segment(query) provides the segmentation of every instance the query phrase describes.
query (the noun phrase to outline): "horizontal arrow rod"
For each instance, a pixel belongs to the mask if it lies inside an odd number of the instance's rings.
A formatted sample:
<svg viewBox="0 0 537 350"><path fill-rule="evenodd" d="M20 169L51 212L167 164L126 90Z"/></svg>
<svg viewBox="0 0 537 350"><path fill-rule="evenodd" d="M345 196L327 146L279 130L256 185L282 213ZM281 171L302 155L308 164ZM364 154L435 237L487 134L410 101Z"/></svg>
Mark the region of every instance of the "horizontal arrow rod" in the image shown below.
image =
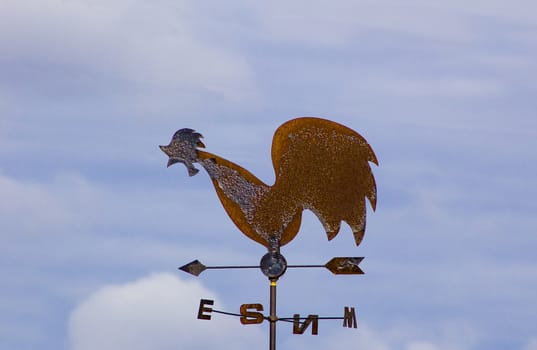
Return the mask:
<svg viewBox="0 0 537 350"><path fill-rule="evenodd" d="M361 274L365 273L358 266L363 259L363 257L337 257L332 259L324 265L316 264L287 265L287 268L325 268L335 274ZM195 260L185 265L178 268L179 269L195 276L199 276L204 271L208 269L256 269L260 268L260 265L233 265L211 266L206 266L198 260Z"/></svg>
<svg viewBox="0 0 537 350"><path fill-rule="evenodd" d="M211 309L211 313L212 312L225 315L239 317L247 317L246 315L242 315L242 314L223 311L215 309ZM294 322L294 320L305 320L309 318L307 317L300 317L296 318L292 317L284 317L282 318L278 317L275 321ZM346 318L344 317L332 317L328 316L324 317L322 316L318 316L317 319L322 320L343 320ZM269 320L269 318L270 317L262 315L265 320Z"/></svg>
<svg viewBox="0 0 537 350"><path fill-rule="evenodd" d="M306 320L309 318L307 317L299 317L295 319L296 318L287 317L289 318L278 318L277 321L289 322L291 323L295 321L293 320ZM319 320L343 320L346 318L342 317L327 317L317 316L319 317L315 317Z"/></svg>
<svg viewBox="0 0 537 350"><path fill-rule="evenodd" d="M244 269L259 268L259 265L243 265L245 266L237 265L227 265L222 266L207 266L204 268L209 269Z"/></svg>
<svg viewBox="0 0 537 350"><path fill-rule="evenodd" d="M251 265L239 266L241 265L235 266L230 265L228 266L207 266L204 268L209 269L243 269L256 268L260 268L260 266L258 265ZM324 265L288 265L287 268L326 268L326 266Z"/></svg>
<svg viewBox="0 0 537 350"><path fill-rule="evenodd" d="M226 315L239 317L243 317L243 315L235 313L228 312L224 311L216 310L217 309L212 309L212 312Z"/></svg>

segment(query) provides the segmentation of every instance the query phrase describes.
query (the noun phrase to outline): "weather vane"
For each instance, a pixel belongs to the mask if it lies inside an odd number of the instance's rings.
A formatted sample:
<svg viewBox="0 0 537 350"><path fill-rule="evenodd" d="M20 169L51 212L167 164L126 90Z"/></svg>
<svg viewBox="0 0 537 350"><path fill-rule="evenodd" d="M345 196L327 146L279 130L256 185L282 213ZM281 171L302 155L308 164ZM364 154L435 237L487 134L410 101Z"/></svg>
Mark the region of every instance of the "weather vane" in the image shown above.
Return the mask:
<svg viewBox="0 0 537 350"><path fill-rule="evenodd" d="M366 197L374 211L376 206L376 186L369 162L379 165L373 150L362 136L353 130L335 122L319 118L305 117L287 121L276 130L272 144L272 159L276 181L271 187L242 167L216 155L200 150L206 147L201 140L202 135L191 129L180 129L173 136L169 145L159 147L169 157L168 166L181 162L186 166L189 176L195 176L199 171L193 164L198 164L206 170L224 208L234 223L245 236L266 247L268 251L261 259L259 265L247 266L207 266L196 260L179 268L184 271L197 276L206 269L259 268L270 281L270 315L264 316L262 304L242 304L238 314L217 310L211 307L215 301L201 299L197 318L210 320L212 312L240 317L241 324L257 324L267 320L270 325L269 349L274 350L276 346L276 322L281 321L293 322L293 332L300 335L311 325L313 335L318 333L318 319L341 319L344 327L357 328L355 308L345 307L343 317L321 317L317 315L285 317L278 317L276 311L276 283L288 268L307 268L324 267L336 274L364 274L359 265L364 257L336 257L323 265L289 265L279 249L294 239L300 229L302 210L310 209L322 223L329 241L339 233L341 221L345 221L352 230L356 246L362 242L366 225Z"/></svg>

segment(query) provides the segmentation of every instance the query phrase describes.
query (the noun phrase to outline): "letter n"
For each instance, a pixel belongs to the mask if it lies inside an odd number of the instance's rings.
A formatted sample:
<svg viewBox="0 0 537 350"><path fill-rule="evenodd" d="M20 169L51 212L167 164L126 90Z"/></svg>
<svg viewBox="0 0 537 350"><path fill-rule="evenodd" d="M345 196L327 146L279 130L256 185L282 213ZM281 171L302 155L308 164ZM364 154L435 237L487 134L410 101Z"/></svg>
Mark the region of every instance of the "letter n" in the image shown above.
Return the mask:
<svg viewBox="0 0 537 350"><path fill-rule="evenodd" d="M357 328L357 323L355 311L354 307L344 307L343 327L353 328Z"/></svg>
<svg viewBox="0 0 537 350"><path fill-rule="evenodd" d="M312 324L312 335L317 335L318 333L318 315L311 315L311 314L306 318L302 324L300 322L300 315L298 314L294 314L293 321L293 334L303 334L310 324Z"/></svg>

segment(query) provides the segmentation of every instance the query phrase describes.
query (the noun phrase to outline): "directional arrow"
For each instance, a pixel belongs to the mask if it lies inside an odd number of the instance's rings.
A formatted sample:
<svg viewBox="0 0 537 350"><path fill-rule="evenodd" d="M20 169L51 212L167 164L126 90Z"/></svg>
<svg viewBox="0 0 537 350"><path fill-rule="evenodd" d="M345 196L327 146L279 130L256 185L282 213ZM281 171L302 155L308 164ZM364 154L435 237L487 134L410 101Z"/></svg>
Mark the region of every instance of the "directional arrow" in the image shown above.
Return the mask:
<svg viewBox="0 0 537 350"><path fill-rule="evenodd" d="M195 260L179 268L181 270L191 274L195 276L199 276L202 272L206 270L207 267L198 260Z"/></svg>
<svg viewBox="0 0 537 350"><path fill-rule="evenodd" d="M287 268L326 268L334 274L343 274L347 275L354 274L364 274L364 271L358 266L364 258L362 257L334 257L324 265L288 265ZM198 260L195 260L185 265L178 268L179 269L195 276L199 276L204 271L208 269L243 269L260 268L260 265L228 266L206 266Z"/></svg>
<svg viewBox="0 0 537 350"><path fill-rule="evenodd" d="M241 266L206 266L198 260L197 259L183 266L179 267L179 269L195 276L199 276L201 273L207 269L242 269L255 268L259 268L259 265Z"/></svg>
<svg viewBox="0 0 537 350"><path fill-rule="evenodd" d="M358 266L360 262L365 258L362 257L334 257L324 266L334 274L364 274L364 271Z"/></svg>

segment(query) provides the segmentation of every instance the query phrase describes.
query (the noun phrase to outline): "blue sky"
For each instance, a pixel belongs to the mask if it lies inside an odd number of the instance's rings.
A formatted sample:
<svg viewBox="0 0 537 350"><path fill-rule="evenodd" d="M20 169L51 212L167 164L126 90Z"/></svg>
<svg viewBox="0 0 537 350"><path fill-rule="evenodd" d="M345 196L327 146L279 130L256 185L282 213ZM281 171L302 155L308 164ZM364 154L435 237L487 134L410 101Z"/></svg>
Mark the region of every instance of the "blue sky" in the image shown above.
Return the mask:
<svg viewBox="0 0 537 350"><path fill-rule="evenodd" d="M273 1L269 4L235 1L118 1L2 0L0 4L0 349L142 349L247 349L267 346L268 325L241 326L237 319L215 316L211 322L196 320L199 298L215 298L217 308L237 312L241 303L268 303L268 283L259 271L206 272L198 278L179 273L175 268L196 258L208 264L256 264L264 253L263 247L244 238L226 216L205 173L189 179L183 166L166 169L166 158L156 146L167 143L175 130L188 126L204 134L207 149L241 165L269 184L274 180L269 150L274 130L286 120L301 116L320 116L346 125L364 135L375 151L381 165L374 168L379 194L377 212L368 211L368 226L363 244L356 248L347 225L334 241L327 242L322 227L312 213L305 213L300 235L282 251L290 264L324 263L334 256L363 256L364 277L333 276L326 271L289 271L279 282L279 314L340 315L344 306L355 306L360 329L346 330L337 322L321 322L318 336L292 334L290 326L279 324L279 349L319 349L352 347L383 350L537 350L537 277L536 239L537 112L537 9L534 1L389 1Z"/></svg>

